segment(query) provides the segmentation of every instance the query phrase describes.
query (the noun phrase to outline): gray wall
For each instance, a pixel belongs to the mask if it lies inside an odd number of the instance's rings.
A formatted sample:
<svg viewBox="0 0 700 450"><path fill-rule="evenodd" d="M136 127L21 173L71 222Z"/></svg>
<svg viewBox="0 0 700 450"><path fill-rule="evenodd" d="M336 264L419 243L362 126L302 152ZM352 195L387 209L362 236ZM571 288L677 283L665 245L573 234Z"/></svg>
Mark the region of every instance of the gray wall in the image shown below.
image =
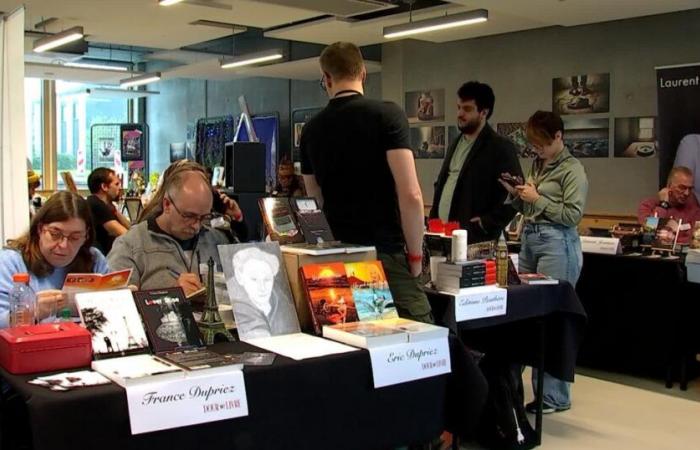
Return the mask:
<svg viewBox="0 0 700 450"><path fill-rule="evenodd" d="M244 94L253 114L276 112L280 115L280 150L289 151L291 139L290 119L293 109L324 106L328 100L326 94L321 91L318 81L303 81L268 78L247 78L223 82L186 79L167 80L149 86L150 90L160 91L160 95L148 97L146 101L146 119L150 129L150 158L149 165L151 171L162 171L169 163L169 144L173 142L185 142L188 126L193 127L199 118L240 114L237 100L240 95ZM367 77L365 88L367 97L381 98L381 74L374 74Z"/></svg>
<svg viewBox="0 0 700 450"><path fill-rule="evenodd" d="M610 117L610 142L612 148L614 117L656 115L656 89L655 66L699 62L700 55L700 9L679 13L569 28L557 27L440 44L409 40L383 45L383 97L403 105L403 92L427 88L445 88L447 100L446 124L453 125L456 121L455 92L464 81L475 79L491 84L496 94L496 104L491 123L524 121L537 109L551 110L552 78L589 73L611 73L611 93L610 114L592 115L588 117ZM635 214L639 199L657 192L658 172L658 159L610 158L582 159L591 183L586 213ZM442 160L417 160L417 167L426 204L432 203L433 185ZM530 161L522 161L524 171L529 167Z"/></svg>

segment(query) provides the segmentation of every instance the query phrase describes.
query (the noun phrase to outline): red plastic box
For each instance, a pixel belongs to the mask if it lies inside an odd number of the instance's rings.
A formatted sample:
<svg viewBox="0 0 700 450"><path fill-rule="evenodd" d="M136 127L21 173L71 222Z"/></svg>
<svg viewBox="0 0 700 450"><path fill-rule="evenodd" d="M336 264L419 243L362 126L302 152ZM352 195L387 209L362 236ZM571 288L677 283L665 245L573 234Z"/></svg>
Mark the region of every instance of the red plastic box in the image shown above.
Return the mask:
<svg viewBox="0 0 700 450"><path fill-rule="evenodd" d="M70 322L52 323L8 328L0 330L0 365L9 372L15 374L21 374L52 371L89 366L92 358L91 335L87 330L76 324Z"/></svg>

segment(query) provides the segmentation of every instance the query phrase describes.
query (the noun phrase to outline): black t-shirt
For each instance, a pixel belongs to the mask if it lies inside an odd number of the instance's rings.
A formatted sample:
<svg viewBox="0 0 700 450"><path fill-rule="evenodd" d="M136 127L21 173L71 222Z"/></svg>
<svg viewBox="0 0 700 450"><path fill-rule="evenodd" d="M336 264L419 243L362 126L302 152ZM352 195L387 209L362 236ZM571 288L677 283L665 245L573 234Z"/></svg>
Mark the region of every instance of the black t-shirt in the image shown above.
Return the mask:
<svg viewBox="0 0 700 450"><path fill-rule="evenodd" d="M321 189L324 200L323 209L336 239L349 243L375 245L381 252L401 252L405 244L401 226L397 195L393 178L387 160L387 151L400 148L410 149L408 124L405 114L396 104L368 99L360 95L331 99L327 107L315 116L304 126L300 142L302 174L314 175Z"/></svg>
<svg viewBox="0 0 700 450"><path fill-rule="evenodd" d="M112 220L117 220L114 208L110 205L107 204L95 195L90 195L87 199L91 212L95 229L96 245L105 256L111 249L115 236L110 236L105 228L104 224Z"/></svg>

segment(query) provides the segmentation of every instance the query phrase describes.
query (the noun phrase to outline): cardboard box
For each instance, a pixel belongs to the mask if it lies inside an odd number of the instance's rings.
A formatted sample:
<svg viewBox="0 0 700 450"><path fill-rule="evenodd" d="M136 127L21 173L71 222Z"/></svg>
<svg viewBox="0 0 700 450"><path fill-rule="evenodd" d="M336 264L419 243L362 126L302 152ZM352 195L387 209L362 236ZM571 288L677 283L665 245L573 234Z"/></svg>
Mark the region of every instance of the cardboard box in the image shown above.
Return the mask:
<svg viewBox="0 0 700 450"><path fill-rule="evenodd" d="M299 321L302 331L314 334L313 324L309 307L299 269L306 264L316 264L330 262L350 262L371 261L377 259L376 251L367 251L367 252L335 254L314 256L315 255L301 255L286 253L283 252L283 256L291 289L295 304Z"/></svg>

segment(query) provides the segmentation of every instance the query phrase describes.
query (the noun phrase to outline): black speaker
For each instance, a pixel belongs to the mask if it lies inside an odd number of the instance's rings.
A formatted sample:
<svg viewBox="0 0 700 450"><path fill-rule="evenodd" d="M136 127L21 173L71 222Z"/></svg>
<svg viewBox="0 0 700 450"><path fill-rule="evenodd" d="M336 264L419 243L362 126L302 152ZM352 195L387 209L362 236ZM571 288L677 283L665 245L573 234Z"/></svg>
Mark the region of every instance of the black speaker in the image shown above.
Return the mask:
<svg viewBox="0 0 700 450"><path fill-rule="evenodd" d="M232 142L225 145L225 177L226 187L232 188L234 193L261 193L265 192L266 184L266 148L264 143L252 142Z"/></svg>

